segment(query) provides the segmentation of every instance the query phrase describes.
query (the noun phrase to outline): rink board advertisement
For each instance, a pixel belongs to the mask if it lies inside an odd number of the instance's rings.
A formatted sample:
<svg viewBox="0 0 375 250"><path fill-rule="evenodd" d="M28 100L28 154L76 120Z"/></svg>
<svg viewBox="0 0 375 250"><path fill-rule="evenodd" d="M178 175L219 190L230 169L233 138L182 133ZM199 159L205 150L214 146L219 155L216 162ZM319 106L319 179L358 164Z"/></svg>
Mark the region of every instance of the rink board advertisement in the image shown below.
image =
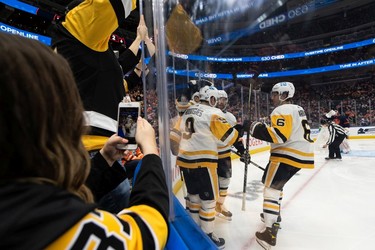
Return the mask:
<svg viewBox="0 0 375 250"><path fill-rule="evenodd" d="M348 132L349 139L375 139L375 126L370 127L353 127L349 128L349 134ZM182 181L180 171L176 164L176 157L171 153L172 172L172 180L173 192L176 194L182 185ZM268 142L257 139L250 136L249 141L249 148L250 154L253 154L269 150L270 147ZM311 129L311 139L316 140L319 134L320 129ZM246 135L244 135L243 140L244 145L246 145ZM233 159L239 157L234 154L232 154Z"/></svg>
<svg viewBox="0 0 375 250"><path fill-rule="evenodd" d="M375 137L375 126L370 126L366 127L365 126L361 127L352 127L348 128L348 133L349 139L374 139ZM320 129L311 129L311 137L314 141L316 139L319 133Z"/></svg>
<svg viewBox="0 0 375 250"><path fill-rule="evenodd" d="M375 138L375 126L371 126L373 127L357 127L349 128L349 138Z"/></svg>

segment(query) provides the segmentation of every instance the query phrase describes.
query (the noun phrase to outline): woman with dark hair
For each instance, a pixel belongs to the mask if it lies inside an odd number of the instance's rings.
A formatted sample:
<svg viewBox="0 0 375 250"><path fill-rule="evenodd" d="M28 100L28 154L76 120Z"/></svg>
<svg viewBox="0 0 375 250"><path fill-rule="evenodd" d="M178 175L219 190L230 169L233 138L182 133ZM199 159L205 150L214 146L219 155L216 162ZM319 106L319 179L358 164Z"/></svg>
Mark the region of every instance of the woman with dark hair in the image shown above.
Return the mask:
<svg viewBox="0 0 375 250"><path fill-rule="evenodd" d="M136 139L145 154L133 184L132 194L130 198L130 207L116 215L97 209L91 192L85 185L90 169L90 162L88 154L82 143L82 136L85 132L82 103L70 68L65 59L37 41L5 33L0 33L0 108L0 221L0 249L82 249L86 246L92 246L96 249L163 249L166 243L168 234L168 210L169 206L168 193L161 161L156 144L155 132L146 120L138 118ZM112 157L110 151L102 152L105 160Z"/></svg>

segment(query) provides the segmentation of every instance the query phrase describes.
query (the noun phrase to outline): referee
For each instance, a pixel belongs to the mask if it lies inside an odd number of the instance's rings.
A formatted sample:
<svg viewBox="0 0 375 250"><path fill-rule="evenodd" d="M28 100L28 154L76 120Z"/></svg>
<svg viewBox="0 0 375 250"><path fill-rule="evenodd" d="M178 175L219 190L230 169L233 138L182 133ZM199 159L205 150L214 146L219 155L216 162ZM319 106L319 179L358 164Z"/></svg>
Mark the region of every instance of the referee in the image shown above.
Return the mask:
<svg viewBox="0 0 375 250"><path fill-rule="evenodd" d="M327 120L323 119L321 121L321 125L323 126L327 126L329 132L329 136L328 140L324 146L323 144L323 148L326 148L328 145L329 152L329 156L324 159L328 160L333 159L337 159L341 160L342 159L340 149L340 145L347 136L346 133L345 129L341 126L333 122L328 122Z"/></svg>

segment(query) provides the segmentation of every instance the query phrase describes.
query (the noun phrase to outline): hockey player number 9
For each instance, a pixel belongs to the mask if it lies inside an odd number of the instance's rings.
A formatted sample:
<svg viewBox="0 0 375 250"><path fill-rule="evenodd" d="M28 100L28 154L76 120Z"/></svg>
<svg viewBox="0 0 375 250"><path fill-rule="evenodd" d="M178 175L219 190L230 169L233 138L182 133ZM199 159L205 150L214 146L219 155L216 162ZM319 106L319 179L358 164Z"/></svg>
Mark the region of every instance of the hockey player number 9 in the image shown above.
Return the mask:
<svg viewBox="0 0 375 250"><path fill-rule="evenodd" d="M183 138L186 139L190 139L193 133L195 133L194 126L194 118L190 117L186 119L185 124L185 132L183 134Z"/></svg>

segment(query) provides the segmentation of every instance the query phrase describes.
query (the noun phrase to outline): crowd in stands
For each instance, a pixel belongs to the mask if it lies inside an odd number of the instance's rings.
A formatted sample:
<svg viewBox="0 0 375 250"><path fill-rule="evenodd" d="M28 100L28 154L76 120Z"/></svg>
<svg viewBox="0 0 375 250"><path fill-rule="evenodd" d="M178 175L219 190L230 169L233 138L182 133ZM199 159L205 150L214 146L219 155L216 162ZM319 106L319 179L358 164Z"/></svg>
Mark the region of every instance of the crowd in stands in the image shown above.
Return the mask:
<svg viewBox="0 0 375 250"><path fill-rule="evenodd" d="M297 103L301 103L301 105L308 105L305 100L310 100L309 109L311 113L310 119L319 122L319 117L330 110L338 110L340 114L348 117L352 126L362 126L375 125L375 96L374 91L375 83L373 79L359 81L317 86L312 87L307 93L305 92L296 99Z"/></svg>
<svg viewBox="0 0 375 250"><path fill-rule="evenodd" d="M374 23L373 14L375 11L375 3L371 3L361 7L348 10L343 9L339 12L333 15L325 16L311 20L301 28L301 24L298 20L293 23L287 23L278 25L265 29L261 32L256 33L248 37L244 37L237 41L236 44L249 44L249 48L263 48L265 44L272 44L280 42L280 45L286 45L282 49L278 49L279 53L295 52L297 47L294 47L292 51L289 51L287 44L299 44L304 51L309 46L311 50L324 44L337 45L357 40L363 37L369 36L369 32L361 31L370 29L370 30L374 31ZM336 34L339 30L340 34ZM321 43L314 41L322 41Z"/></svg>
<svg viewBox="0 0 375 250"><path fill-rule="evenodd" d="M334 84L319 85L307 87L296 83L295 85L297 89L293 102L303 107L313 128L319 128L322 115L333 109L338 111L340 115L346 116L349 120L351 126L375 126L375 83L374 79L351 81ZM229 100L228 110L237 118L237 122L240 123L249 118L248 105L248 88L243 88L243 95L242 95L240 86L236 86L225 89L228 94ZM251 115L250 119L258 119L268 121L268 117L269 111L273 109L270 99L269 93L258 90L253 91L251 102ZM158 131L158 101L156 89L147 90L147 120L152 124L156 131ZM177 112L173 98L173 93L169 92L169 110L170 118L177 116ZM133 100L140 94L139 90L134 90L130 92ZM241 100L241 96L243 96L243 100Z"/></svg>
<svg viewBox="0 0 375 250"><path fill-rule="evenodd" d="M373 79L359 81L345 82L337 84L333 84L312 86L309 88L296 84L295 85L297 89L293 102L303 107L313 127L317 128L322 115L333 109L338 110L340 115L345 115L349 119L351 126L375 126L375 93L374 95L375 83ZM272 109L268 93L257 91L253 91L257 96L257 102L251 104L251 114L258 119L267 119L268 110ZM242 117L240 96L237 89L233 88L228 91L230 102L228 110L236 116L240 122ZM246 91L244 91L244 119L248 118L247 99L248 97Z"/></svg>
<svg viewBox="0 0 375 250"><path fill-rule="evenodd" d="M344 10L334 15L313 20L301 29L301 23L297 22L292 24L282 24L271 27L256 33L250 36L241 38L229 49L222 49L219 45L216 51L213 47L211 57L219 53L221 57L267 56L280 55L291 53L313 51L319 49L351 43L375 37L375 23L373 19L373 14L375 10L375 3L370 4L356 9L348 10ZM286 60L276 60L259 63L265 72L270 72L319 67L325 66L359 61L374 57L374 45L342 51ZM225 73L247 72L249 68L253 68L253 63L214 63L210 63L210 72L218 73L227 72Z"/></svg>
<svg viewBox="0 0 375 250"><path fill-rule="evenodd" d="M34 33L46 36L49 27L54 16L52 15L48 16L44 16L30 15L30 14L20 10L3 7L6 5L0 3L0 21L5 23L16 28Z"/></svg>
<svg viewBox="0 0 375 250"><path fill-rule="evenodd" d="M340 8L340 11L335 14L326 16L322 15L318 18L309 20L309 22L305 22L307 14L294 22L286 22L277 24L257 32L250 35L242 34L242 37L235 41L230 41L234 43L228 50L227 46L218 44L216 46L208 45L201 47L205 54L209 53L211 57L219 54L224 57L234 57L246 55L257 55L259 56L285 54L290 53L307 51L359 41L374 37L375 33L375 23L373 17L375 10L375 3L370 3L357 8L350 9ZM234 32L227 23L224 27L229 30L222 30L221 33Z"/></svg>
<svg viewBox="0 0 375 250"><path fill-rule="evenodd" d="M255 63L253 62L229 62L223 63L216 62L210 63L210 72L215 73L244 73L249 72L249 69L253 69L256 67L260 67L262 72L266 73L269 72L276 72L292 70L317 68L320 67L343 64L367 60L373 58L375 54L375 46L373 45L368 46L328 53L296 58L277 60L267 61ZM277 53L273 54L272 52L266 55L277 55Z"/></svg>

